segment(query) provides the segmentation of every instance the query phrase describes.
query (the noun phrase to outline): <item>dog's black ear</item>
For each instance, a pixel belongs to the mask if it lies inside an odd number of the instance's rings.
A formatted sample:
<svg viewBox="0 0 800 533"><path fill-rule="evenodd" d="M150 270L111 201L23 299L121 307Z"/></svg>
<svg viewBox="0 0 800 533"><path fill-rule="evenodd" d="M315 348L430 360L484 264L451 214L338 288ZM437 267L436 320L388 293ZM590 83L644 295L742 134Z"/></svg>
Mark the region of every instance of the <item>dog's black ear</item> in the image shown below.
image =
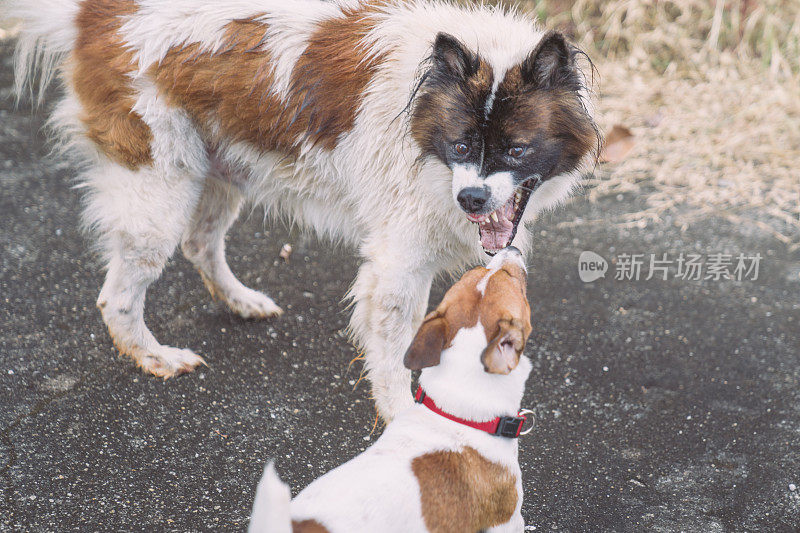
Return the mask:
<svg viewBox="0 0 800 533"><path fill-rule="evenodd" d="M577 68L575 64L573 49L561 33L554 31L549 31L541 40L535 49L522 64L522 77L525 82L540 88L551 88L563 85L573 85L577 78Z"/></svg>
<svg viewBox="0 0 800 533"><path fill-rule="evenodd" d="M469 51L458 39L446 33L439 33L436 38L434 45L432 58L435 69L442 73L459 78L466 78L476 73L479 66L478 56Z"/></svg>
<svg viewBox="0 0 800 533"><path fill-rule="evenodd" d="M508 374L518 365L527 339L525 331L525 326L521 321L513 319L500 319L499 324L499 331L482 353L481 360L487 373L500 374Z"/></svg>
<svg viewBox="0 0 800 533"><path fill-rule="evenodd" d="M407 351L404 358L404 364L406 368L413 370L420 370L424 368L438 365L440 362L441 354L445 347L447 331L447 325L445 319L439 314L434 312L428 315L422 324Z"/></svg>

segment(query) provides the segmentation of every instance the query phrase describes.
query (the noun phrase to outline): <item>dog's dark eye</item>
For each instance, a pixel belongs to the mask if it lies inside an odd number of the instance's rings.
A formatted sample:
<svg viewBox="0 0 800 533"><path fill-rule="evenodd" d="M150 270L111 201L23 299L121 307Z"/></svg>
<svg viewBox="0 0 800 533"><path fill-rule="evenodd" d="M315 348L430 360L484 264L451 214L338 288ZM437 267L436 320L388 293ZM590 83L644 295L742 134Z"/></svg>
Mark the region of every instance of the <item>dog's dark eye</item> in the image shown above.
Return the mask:
<svg viewBox="0 0 800 533"><path fill-rule="evenodd" d="M513 158L515 159L519 159L520 158L525 154L526 150L524 147L516 146L515 147L511 147L508 151L508 155Z"/></svg>
<svg viewBox="0 0 800 533"><path fill-rule="evenodd" d="M454 152L458 155L463 157L469 154L470 150L469 146L467 144L463 143L456 143L453 147Z"/></svg>

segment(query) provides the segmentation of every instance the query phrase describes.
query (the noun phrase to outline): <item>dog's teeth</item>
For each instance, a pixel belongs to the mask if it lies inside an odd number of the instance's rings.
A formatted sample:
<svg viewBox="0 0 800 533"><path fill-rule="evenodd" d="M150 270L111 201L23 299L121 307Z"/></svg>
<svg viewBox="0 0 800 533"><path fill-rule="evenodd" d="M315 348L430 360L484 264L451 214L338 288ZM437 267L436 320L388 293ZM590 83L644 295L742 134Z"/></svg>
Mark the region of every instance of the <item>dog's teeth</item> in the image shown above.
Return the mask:
<svg viewBox="0 0 800 533"><path fill-rule="evenodd" d="M495 211L491 215L491 217L494 222L498 222L498 217Z"/></svg>

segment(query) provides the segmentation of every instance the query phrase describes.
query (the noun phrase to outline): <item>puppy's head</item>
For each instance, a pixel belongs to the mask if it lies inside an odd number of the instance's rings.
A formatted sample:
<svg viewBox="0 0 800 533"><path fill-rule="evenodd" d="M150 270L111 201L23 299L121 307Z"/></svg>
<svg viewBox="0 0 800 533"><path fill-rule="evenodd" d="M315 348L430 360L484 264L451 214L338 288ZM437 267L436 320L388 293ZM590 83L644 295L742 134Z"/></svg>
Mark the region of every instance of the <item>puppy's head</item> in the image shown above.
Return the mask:
<svg viewBox="0 0 800 533"><path fill-rule="evenodd" d="M559 33L551 32L544 35L524 59L511 66L499 64L497 57L489 60L448 34L440 33L435 40L429 68L422 77L412 108L411 133L425 157L436 158L449 167L453 174L452 187L453 200L470 222L479 225L481 245L489 255L511 244L530 198L539 186L554 177L570 173L598 146L599 139L593 119L584 103L587 93L584 77L576 63L576 56L581 53Z"/></svg>
<svg viewBox="0 0 800 533"><path fill-rule="evenodd" d="M447 292L439 306L426 317L405 355L404 363L407 368L416 370L439 365L443 351L451 347L454 341L460 335L469 347L462 356L479 358L484 372L491 374L509 374L518 366L527 338L531 332L530 309L526 296L526 269L519 250L510 247L498 252L486 268L478 267L469 271Z"/></svg>

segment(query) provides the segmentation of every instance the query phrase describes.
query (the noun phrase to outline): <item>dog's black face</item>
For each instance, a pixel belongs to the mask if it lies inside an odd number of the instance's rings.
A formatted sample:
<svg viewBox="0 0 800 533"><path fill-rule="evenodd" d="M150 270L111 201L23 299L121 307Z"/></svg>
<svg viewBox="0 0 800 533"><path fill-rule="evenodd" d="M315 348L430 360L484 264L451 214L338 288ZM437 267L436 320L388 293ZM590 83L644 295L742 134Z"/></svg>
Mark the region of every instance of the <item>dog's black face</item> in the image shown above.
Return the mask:
<svg viewBox="0 0 800 533"><path fill-rule="evenodd" d="M561 34L552 32L545 36L525 60L497 76L488 62L469 50L452 36L440 33L436 40L429 70L424 74L412 109L411 132L425 157L436 157L453 171L453 198L471 221L479 225L482 246L489 254L511 243L530 197L539 185L550 178L574 170L598 142L597 129L582 100L586 90L574 56L580 52L567 43Z"/></svg>

